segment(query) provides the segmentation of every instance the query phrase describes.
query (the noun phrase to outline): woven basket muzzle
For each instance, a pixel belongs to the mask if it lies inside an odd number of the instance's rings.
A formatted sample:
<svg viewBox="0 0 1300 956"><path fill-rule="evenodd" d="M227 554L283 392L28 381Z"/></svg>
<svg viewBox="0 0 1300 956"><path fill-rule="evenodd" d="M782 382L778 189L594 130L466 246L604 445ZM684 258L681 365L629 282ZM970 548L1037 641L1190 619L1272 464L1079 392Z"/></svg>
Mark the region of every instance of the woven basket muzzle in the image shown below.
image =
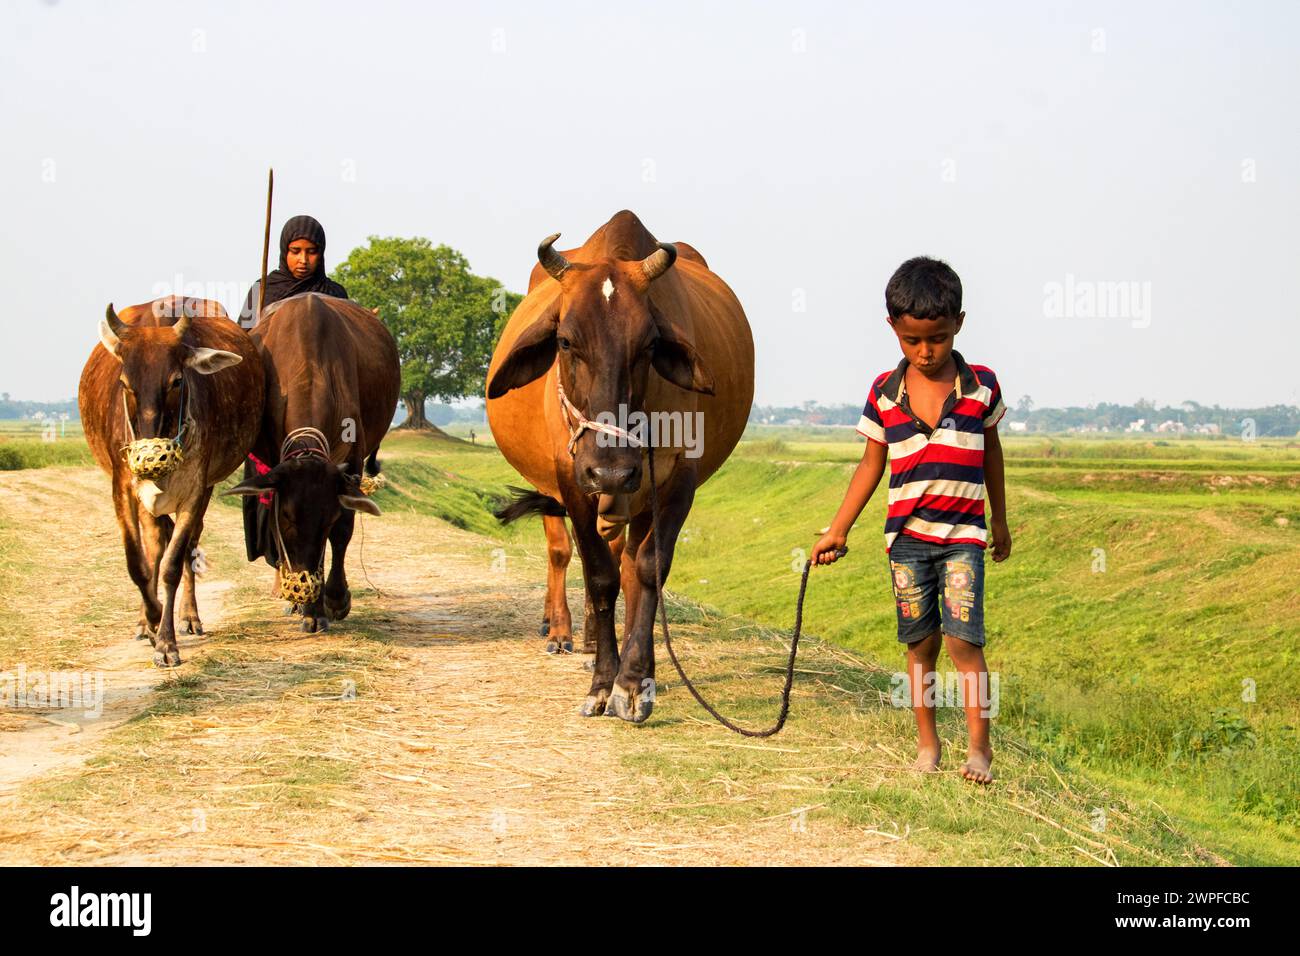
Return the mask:
<svg viewBox="0 0 1300 956"><path fill-rule="evenodd" d="M282 563L279 567L279 586L281 598L294 604L305 605L314 602L320 595L323 583L323 574L306 571L294 571Z"/></svg>
<svg viewBox="0 0 1300 956"><path fill-rule="evenodd" d="M134 440L126 448L126 462L131 472L140 479L151 480L167 476L175 470L184 460L180 443L172 438L147 438Z"/></svg>
<svg viewBox="0 0 1300 956"><path fill-rule="evenodd" d="M359 483L361 493L366 496L370 496L386 485L386 479L385 474L381 473L374 476L366 475L361 476Z"/></svg>

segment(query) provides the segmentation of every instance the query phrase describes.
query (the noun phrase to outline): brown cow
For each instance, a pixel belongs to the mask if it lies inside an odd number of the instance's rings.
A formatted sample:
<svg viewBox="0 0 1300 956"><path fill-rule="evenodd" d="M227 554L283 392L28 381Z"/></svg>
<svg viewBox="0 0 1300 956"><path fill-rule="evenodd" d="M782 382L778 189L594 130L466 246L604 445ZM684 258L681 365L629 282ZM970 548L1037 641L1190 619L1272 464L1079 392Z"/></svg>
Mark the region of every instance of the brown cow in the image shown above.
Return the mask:
<svg viewBox="0 0 1300 956"><path fill-rule="evenodd" d="M267 523L271 541L249 541L249 552L254 560L263 553L278 563L281 595L303 609L303 630L313 632L347 616L352 605L344 564L357 509L378 516L380 508L360 491L360 480L367 458L372 462L394 416L400 387L400 367L394 338L375 313L349 300L307 292L280 301L269 307L250 334L260 353L266 381L266 409L261 431L254 445L254 455L273 468L268 473L243 481L227 494L258 495L273 491ZM326 539L330 544L333 558L329 579L322 584Z"/></svg>
<svg viewBox="0 0 1300 956"><path fill-rule="evenodd" d="M193 566L188 559L197 545L213 486L240 465L258 431L264 400L262 375L253 343L217 302L170 297L125 309L119 317L110 304L100 326L100 339L83 369L79 389L79 407L87 441L97 462L111 477L116 514L124 540L128 570L143 599L137 638L151 637L157 666L174 666L182 663L175 637L174 606L178 581L185 579L182 613L187 631L203 633L194 595ZM134 473L126 458L130 445L179 436L181 460L170 473L149 479L138 463ZM165 587L165 603L158 602L159 575Z"/></svg>
<svg viewBox="0 0 1300 956"><path fill-rule="evenodd" d="M636 440L653 445L659 504L660 567L666 580L676 540L698 487L723 463L742 435L753 399L753 339L740 302L692 248L658 243L632 212L622 211L592 235L581 248L557 253L551 236L540 245L537 258L548 279L534 286L510 319L497 346L488 373L487 410L492 432L503 455L539 492L513 509L554 514L558 500L571 520L583 568L589 608L583 637L596 648L593 681L580 713L590 717L605 713L640 723L652 713L654 694L655 557L644 455ZM628 533L621 559L621 584L625 594L625 636L621 657L615 636L614 609L620 586L620 570L606 541L617 537L625 524Z"/></svg>

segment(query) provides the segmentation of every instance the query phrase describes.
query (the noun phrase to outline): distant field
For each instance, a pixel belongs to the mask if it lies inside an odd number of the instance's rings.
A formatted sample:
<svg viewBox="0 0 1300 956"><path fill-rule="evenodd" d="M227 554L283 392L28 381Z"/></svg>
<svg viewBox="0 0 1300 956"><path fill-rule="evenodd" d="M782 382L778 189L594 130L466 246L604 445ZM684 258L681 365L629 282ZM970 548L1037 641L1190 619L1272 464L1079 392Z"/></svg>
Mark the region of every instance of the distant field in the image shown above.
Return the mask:
<svg viewBox="0 0 1300 956"><path fill-rule="evenodd" d="M39 422L19 420L0 420L0 471L17 470L55 465L81 466L94 464L85 442L80 421L54 422L54 441L46 441L47 425Z"/></svg>

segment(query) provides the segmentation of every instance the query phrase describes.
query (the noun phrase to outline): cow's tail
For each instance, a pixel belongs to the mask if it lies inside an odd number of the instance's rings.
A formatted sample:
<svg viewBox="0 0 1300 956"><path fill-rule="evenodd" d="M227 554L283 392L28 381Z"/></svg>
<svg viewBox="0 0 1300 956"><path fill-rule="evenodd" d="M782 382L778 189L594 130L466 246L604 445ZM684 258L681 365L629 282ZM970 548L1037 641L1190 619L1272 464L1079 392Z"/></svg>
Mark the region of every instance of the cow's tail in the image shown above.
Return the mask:
<svg viewBox="0 0 1300 956"><path fill-rule="evenodd" d="M366 474L373 477L379 474L380 468L378 457L378 446L371 453L364 463L364 469Z"/></svg>
<svg viewBox="0 0 1300 956"><path fill-rule="evenodd" d="M567 517L567 512L563 505L551 497L535 490L519 488L514 486L508 486L512 499L493 512L494 516L503 524L508 524L523 517L536 514L557 517Z"/></svg>

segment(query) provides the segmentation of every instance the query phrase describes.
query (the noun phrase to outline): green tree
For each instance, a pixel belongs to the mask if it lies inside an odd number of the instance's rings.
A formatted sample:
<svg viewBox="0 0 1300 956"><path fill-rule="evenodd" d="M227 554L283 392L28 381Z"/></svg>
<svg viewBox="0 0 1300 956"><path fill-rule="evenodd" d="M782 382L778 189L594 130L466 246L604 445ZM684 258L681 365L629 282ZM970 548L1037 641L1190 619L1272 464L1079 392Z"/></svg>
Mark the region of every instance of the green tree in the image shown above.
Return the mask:
<svg viewBox="0 0 1300 956"><path fill-rule="evenodd" d="M379 316L395 337L401 364L401 398L408 414L402 428L433 428L425 414L426 399L449 401L482 393L492 349L509 316L522 298L491 278L473 275L465 256L447 245L433 246L427 238L370 237L366 245L355 248L333 273L333 278L347 287L349 294L363 306L379 309Z"/></svg>

